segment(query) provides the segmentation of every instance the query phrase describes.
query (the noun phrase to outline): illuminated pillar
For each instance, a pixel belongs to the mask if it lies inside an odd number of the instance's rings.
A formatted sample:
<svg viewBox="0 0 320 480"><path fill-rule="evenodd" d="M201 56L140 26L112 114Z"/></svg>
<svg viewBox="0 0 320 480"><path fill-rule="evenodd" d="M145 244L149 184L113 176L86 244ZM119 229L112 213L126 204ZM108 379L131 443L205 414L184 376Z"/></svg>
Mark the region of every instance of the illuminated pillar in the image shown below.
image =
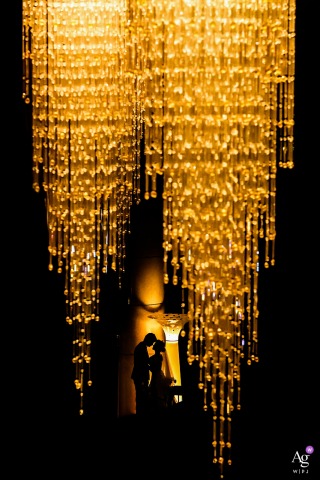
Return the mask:
<svg viewBox="0 0 320 480"><path fill-rule="evenodd" d="M130 267L128 271L130 275L130 289L128 315L122 321L120 338L119 373L119 416L135 414L135 393L134 384L131 378L133 363L134 349L147 333L151 332L155 333L158 339L165 340L165 334L160 324L154 319L149 317L152 312L162 312L164 308L163 261L163 253L161 241L162 216L161 211L161 200L152 199L141 203L132 213L132 223L130 257ZM149 355L155 353L150 346Z"/></svg>

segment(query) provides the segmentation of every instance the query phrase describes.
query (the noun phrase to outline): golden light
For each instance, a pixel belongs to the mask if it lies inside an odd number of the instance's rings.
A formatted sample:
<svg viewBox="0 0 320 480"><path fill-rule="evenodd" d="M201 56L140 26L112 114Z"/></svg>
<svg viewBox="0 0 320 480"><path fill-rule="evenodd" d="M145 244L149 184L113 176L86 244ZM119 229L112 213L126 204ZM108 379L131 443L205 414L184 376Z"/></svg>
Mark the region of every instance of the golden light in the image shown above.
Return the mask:
<svg viewBox="0 0 320 480"><path fill-rule="evenodd" d="M163 273L163 266L161 258L157 257L139 258L136 266L135 267L135 274L136 280L132 290L133 290L132 295L136 296L137 301L141 303L147 311L154 312L159 310L163 306L164 296L164 287L162 279Z"/></svg>
<svg viewBox="0 0 320 480"><path fill-rule="evenodd" d="M165 335L166 344L166 348L168 355L169 362L172 369L173 376L176 381L176 386L181 386L181 373L180 364L179 347L178 342L180 333L184 325L188 320L187 315L183 313L179 314L175 314L165 313L160 312L149 315L149 318L155 319L162 327L164 331Z"/></svg>
<svg viewBox="0 0 320 480"><path fill-rule="evenodd" d="M223 466L225 449L231 450L230 421L234 407L239 408L240 360L246 357L248 362L257 361L258 277L260 265L274 265L276 181L278 167L293 168L295 43L295 0L137 0L83 1L23 0L24 98L32 107L34 189L45 191L49 234L50 269L65 271L67 320L75 329L73 361L76 367L76 386L83 397L84 382L90 383L90 323L99 319L99 279L109 265L123 275L131 203L139 200L140 154L145 155L146 198L157 196L156 176L163 175L163 211L164 283L172 282L186 290L186 309L190 323L188 358L200 364L199 386L204 392L204 409L212 408L214 428L214 461ZM261 238L265 246L263 259L259 253Z"/></svg>
<svg viewBox="0 0 320 480"><path fill-rule="evenodd" d="M190 323L188 342L188 363L197 361L200 369L199 388L203 390L204 408L213 414L213 461L219 464L222 475L225 458L230 463L232 411L240 408L240 360L258 361L258 276L261 263L266 268L275 263L274 250L276 231L276 176L278 167L293 168L293 154L295 45L295 1L193 0L178 2L162 0L155 9L156 13L149 21L152 46L148 51L150 68L147 73L147 101L145 114L147 174L152 178L157 174L163 175L164 190L163 199L165 283L181 284L186 293L186 309ZM261 239L264 239L264 257L260 257ZM151 185L149 194L155 195Z"/></svg>
<svg viewBox="0 0 320 480"><path fill-rule="evenodd" d="M100 275L110 266L122 276L125 256L125 238L129 225L129 214L132 201L139 198L139 161L142 117L139 99L139 79L129 68L132 60L128 52L131 42L125 2L83 1L41 1L24 0L23 9L24 98L27 103L32 102L33 159L34 187L36 191L43 189L46 194L47 220L49 234L50 270L56 267L60 273L65 269L65 290L67 309L67 322L73 325L75 332L73 361L76 367L75 383L81 398L80 414L83 413L83 393L85 383L91 384L90 372L91 350L90 323L99 319Z"/></svg>

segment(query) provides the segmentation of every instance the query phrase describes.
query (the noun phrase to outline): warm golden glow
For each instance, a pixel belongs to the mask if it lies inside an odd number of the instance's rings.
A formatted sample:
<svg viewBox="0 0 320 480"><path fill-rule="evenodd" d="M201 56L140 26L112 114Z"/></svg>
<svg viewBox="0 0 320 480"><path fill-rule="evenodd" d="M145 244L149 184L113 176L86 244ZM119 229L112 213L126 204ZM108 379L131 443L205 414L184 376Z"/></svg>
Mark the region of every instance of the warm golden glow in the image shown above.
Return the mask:
<svg viewBox="0 0 320 480"><path fill-rule="evenodd" d="M154 319L150 318L149 313L144 306L136 305L131 305L129 321L120 335L119 375L120 383L119 381L118 401L119 415L122 416L130 415L135 413L135 389L131 377L133 365L134 348L144 338L147 333L154 332L158 339L165 340L165 334L160 324ZM154 351L152 347L148 347L148 351L149 355L153 355Z"/></svg>
<svg viewBox="0 0 320 480"><path fill-rule="evenodd" d="M66 1L23 0L24 97L27 103L32 102L33 158L34 188L38 191L43 188L46 194L47 218L49 233L50 270L56 267L59 272L66 271L65 289L68 323L73 324L75 332L73 361L76 367L75 385L83 398L84 383L91 385L90 372L90 322L99 319L100 273L106 271L109 255L111 267L122 274L125 254L125 237L129 223L129 213L132 200L139 197L139 164L141 129L141 109L139 101L139 78L132 72L136 61L125 1L80 0ZM79 413L83 413L82 401Z"/></svg>
<svg viewBox="0 0 320 480"><path fill-rule="evenodd" d="M168 342L167 340L166 345L166 349L172 372L172 376L174 377L176 386L181 386L181 377L180 362L179 353L178 342Z"/></svg>
<svg viewBox="0 0 320 480"><path fill-rule="evenodd" d="M204 408L213 410L214 432L213 436L214 460L223 468L225 447L231 448L230 423L234 407L240 408L240 360L246 356L248 362L257 361L258 279L260 265L267 267L274 264L276 196L276 177L278 166L293 168L293 132L295 52L295 1L273 0L192 0L151 2L147 6L148 25L144 35L149 38L145 106L147 176L150 180L146 198L156 195L154 178L158 173L164 177L164 282L181 283L186 292L186 307L190 321L188 352L189 363L198 360L200 367L199 388L204 390ZM258 252L264 238L264 257ZM207 406L207 390L212 398ZM168 265L174 269L171 280Z"/></svg>
<svg viewBox="0 0 320 480"><path fill-rule="evenodd" d="M160 312L149 315L149 318L154 319L161 325L165 334L166 344L166 348L171 369L172 369L172 374L176 381L176 386L181 386L181 373L180 364L179 347L178 343L179 339L179 335L184 325L188 320L187 314L172 314Z"/></svg>
<svg viewBox="0 0 320 480"><path fill-rule="evenodd" d="M162 305L164 300L163 269L162 257L147 257L145 258L139 258L139 259L135 268L135 282L133 286L133 292L137 299L144 307L148 312L158 311Z"/></svg>
<svg viewBox="0 0 320 480"><path fill-rule="evenodd" d="M257 361L258 277L260 265L274 265L276 177L278 167L293 168L293 152L295 47L295 0L137 0L83 1L23 0L25 102L32 102L34 179L34 190L45 189L48 215L50 266L66 273L67 321L75 327L74 360L76 367L76 386L83 397L85 377L90 385L90 321L99 319L99 275L106 270L108 257L121 278L131 202L139 199L140 142L143 129L146 161L146 198L156 197L156 175L163 175L164 263L164 283L181 284L186 293L186 308L190 324L188 362L199 361L201 373L198 386L205 392L210 389L214 423L214 462L224 465L224 445L230 450L230 422L233 409L240 406L240 360L246 356L248 362ZM264 258L259 255L260 239L264 239ZM170 278L169 261L174 271Z"/></svg>
<svg viewBox="0 0 320 480"><path fill-rule="evenodd" d="M167 342L178 342L180 332L183 326L188 320L188 316L185 314L176 314L164 313L160 312L149 316L151 318L155 319L162 327L165 333Z"/></svg>

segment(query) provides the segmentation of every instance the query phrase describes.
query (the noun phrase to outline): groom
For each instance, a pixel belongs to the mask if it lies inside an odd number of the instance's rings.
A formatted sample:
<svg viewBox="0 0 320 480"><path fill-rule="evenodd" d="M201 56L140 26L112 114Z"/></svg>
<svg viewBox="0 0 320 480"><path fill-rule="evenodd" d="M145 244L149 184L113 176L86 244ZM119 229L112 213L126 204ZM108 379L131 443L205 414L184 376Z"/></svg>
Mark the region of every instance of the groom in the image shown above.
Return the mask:
<svg viewBox="0 0 320 480"><path fill-rule="evenodd" d="M136 396L136 414L144 414L147 412L148 400L149 370L149 356L147 347L149 347L153 345L157 339L156 335L153 333L148 333L141 342L136 345L134 352L134 364L131 376L135 386Z"/></svg>

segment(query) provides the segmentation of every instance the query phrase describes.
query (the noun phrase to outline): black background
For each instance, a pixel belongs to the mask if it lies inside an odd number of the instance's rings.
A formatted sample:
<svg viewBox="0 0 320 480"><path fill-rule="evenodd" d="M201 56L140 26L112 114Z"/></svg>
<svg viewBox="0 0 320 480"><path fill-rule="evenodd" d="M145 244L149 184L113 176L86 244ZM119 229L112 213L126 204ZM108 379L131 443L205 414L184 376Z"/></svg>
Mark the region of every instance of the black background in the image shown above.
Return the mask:
<svg viewBox="0 0 320 480"><path fill-rule="evenodd" d="M114 419L116 393L110 393L114 387L113 368L116 349L115 321L122 313L124 294L118 292L113 277L104 279L106 317L100 326L95 326L97 356L93 360L97 384L88 397L88 416L78 417L78 396L73 385L73 366L70 361L72 334L64 319L63 278L47 269L47 235L43 197L32 190L31 165L31 136L29 114L22 100L21 67L21 1L11 2L13 20L3 42L3 101L7 111L3 116L3 198L2 209L6 224L2 234L6 245L3 249L4 319L10 333L3 337L10 381L5 388L15 418L21 417L34 425L27 429L18 426L16 432L30 437L34 427L43 429L43 435L37 435L37 448L46 445L46 467L62 469L60 462L64 461L63 471L69 471L72 478L81 477L88 468L92 478L126 478L130 475L160 478L206 478L206 469L199 467L197 457L206 444L205 434L198 440L187 439L198 429L186 428L186 419L174 421L166 426L160 422L143 426L122 423ZM291 170L279 170L277 174L277 218L276 265L268 270L261 269L259 284L259 363L243 369L242 388L242 409L233 420L233 465L224 480L239 480L263 478L289 480L302 476L292 473L292 460L296 450L302 455L307 445L313 445L315 449L306 478L319 478L320 435L319 420L319 292L318 175L319 151L313 125L316 121L319 84L314 63L318 50L312 23L315 1L297 0L296 50L295 167ZM40 457L37 453L26 467L31 473L39 469ZM21 450L27 449L29 441L25 441ZM140 440L143 432L148 441ZM198 454L193 454L192 443Z"/></svg>

